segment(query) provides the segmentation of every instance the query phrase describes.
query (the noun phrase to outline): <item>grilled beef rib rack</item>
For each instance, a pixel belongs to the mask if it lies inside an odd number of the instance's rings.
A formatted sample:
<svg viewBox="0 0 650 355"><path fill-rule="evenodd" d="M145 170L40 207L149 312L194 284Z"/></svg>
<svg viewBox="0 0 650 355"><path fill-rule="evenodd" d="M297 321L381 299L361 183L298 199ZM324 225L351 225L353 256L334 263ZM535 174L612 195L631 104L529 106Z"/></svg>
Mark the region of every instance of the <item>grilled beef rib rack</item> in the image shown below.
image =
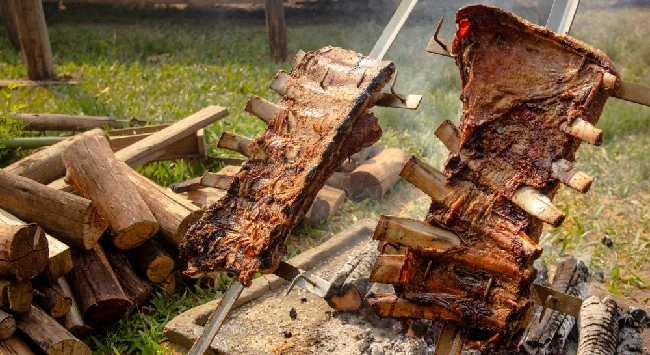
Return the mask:
<svg viewBox="0 0 650 355"><path fill-rule="evenodd" d="M285 239L292 228L300 221L311 205L317 193L342 162L353 154L379 140L382 132L374 115L368 112L383 96L381 90L395 72L395 64L389 61L380 61L349 50L332 47L326 47L314 52L297 54L290 74L282 71L273 80L270 87L283 96L266 130L248 146L252 156L244 165L227 190L227 195L209 208L200 220L188 232L186 239L180 246L181 256L192 264L186 273L193 274L215 271L235 272L243 285L248 286L256 272L268 273L273 272L286 252Z"/></svg>
<svg viewBox="0 0 650 355"><path fill-rule="evenodd" d="M414 157L403 168L401 175L433 198L425 222L382 215L373 238L393 245L398 252L386 253L378 257L371 273L371 281L394 284L396 293L370 293L367 299L376 312L383 317L439 319L454 322L464 327L476 328L511 336L529 324L533 313L532 283L536 275L533 263L543 250L537 245L544 222L558 227L566 216L550 202L561 182L581 192L587 191L593 179L574 168L575 152L583 140L596 145L602 142L602 132L594 127L607 99L619 83L619 75L608 57L601 52L571 37L558 35L548 29L534 25L510 13L491 6L473 5L460 9L456 14L457 30L452 46L452 52L461 75L463 109L458 130L449 120L444 122L435 133L451 151L442 173Z"/></svg>

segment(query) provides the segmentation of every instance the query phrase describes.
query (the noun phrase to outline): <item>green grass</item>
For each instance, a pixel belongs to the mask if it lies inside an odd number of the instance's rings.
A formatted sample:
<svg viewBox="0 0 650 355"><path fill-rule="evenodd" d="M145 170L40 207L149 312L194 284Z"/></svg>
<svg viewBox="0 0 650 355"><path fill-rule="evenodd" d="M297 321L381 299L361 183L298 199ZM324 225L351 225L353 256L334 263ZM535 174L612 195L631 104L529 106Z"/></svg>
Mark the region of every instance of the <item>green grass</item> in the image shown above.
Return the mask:
<svg viewBox="0 0 650 355"><path fill-rule="evenodd" d="M7 112L46 112L112 116L122 119L138 118L172 122L210 105L221 105L230 109L230 116L206 129L210 156L228 156L237 154L215 148L213 142L224 130L255 137L263 128L262 123L242 110L250 93L276 101L277 95L267 87L277 70L290 68L288 63L275 63L269 60L263 13L185 12L174 9L126 8L70 5L62 12L46 7L57 74L79 78L78 85L4 89L0 98L1 137L21 135L20 129L8 117ZM546 230L542 238L545 262L552 264L564 255L576 255L590 262L594 270L602 271L611 291L630 297L647 288L650 277L648 273L650 202L650 109L611 98L607 104L599 125L606 133L606 144L600 148L582 145L578 157L578 167L597 178L591 191L584 196L563 188L555 201L570 216L561 228ZM387 57L397 63L399 76L396 87L398 92L424 95L419 111L376 109L384 134L381 143L405 149L440 168L448 152L432 133L444 118L458 122L461 110L458 74L453 61L423 52L439 15L429 7L421 6L401 33ZM572 34L608 53L618 67L624 80L650 85L649 9L587 10L578 13ZM96 353L156 353L166 351L161 347L163 326L174 315L214 297L216 291L184 286L182 294L165 297L159 293L144 309L99 332L86 340ZM366 14L312 13L301 14L296 11L287 13L289 52L317 49L326 45L336 45L368 53L387 20L376 21ZM430 200L405 182L400 182L382 202L347 203L327 223L314 228L300 226L288 240L292 256L363 218L375 219L384 213L423 218ZM217 170L218 166L203 167L178 161L156 163L140 170L163 186L198 175L206 169ZM19 54L11 50L6 35L0 31L0 78L24 77L26 73ZM605 233L614 240L614 248L608 249L599 242ZM447 22L442 30L449 39L454 24ZM444 13L448 19L453 17L448 8ZM530 19L532 12L521 10ZM14 156L4 156L4 164Z"/></svg>

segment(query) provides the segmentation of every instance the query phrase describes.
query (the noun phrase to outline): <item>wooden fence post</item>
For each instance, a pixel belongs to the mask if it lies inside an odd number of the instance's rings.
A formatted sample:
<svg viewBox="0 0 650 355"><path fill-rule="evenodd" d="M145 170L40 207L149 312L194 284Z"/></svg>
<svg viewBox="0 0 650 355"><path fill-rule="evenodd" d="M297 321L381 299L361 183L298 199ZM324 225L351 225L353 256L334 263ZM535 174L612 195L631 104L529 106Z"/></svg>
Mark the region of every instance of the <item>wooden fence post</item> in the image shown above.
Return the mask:
<svg viewBox="0 0 650 355"><path fill-rule="evenodd" d="M277 61L287 61L287 40L285 18L283 4L283 0L265 0L266 24L269 40L271 58Z"/></svg>
<svg viewBox="0 0 650 355"><path fill-rule="evenodd" d="M0 11L2 14L2 19L7 31L8 36L10 40L11 44L15 49L20 50L20 44L17 27L15 8L13 0L0 0Z"/></svg>
<svg viewBox="0 0 650 355"><path fill-rule="evenodd" d="M17 27L24 59L27 69L28 75L31 80L43 80L52 79L54 75L53 61L51 47L41 0L8 0L14 4L16 12Z"/></svg>

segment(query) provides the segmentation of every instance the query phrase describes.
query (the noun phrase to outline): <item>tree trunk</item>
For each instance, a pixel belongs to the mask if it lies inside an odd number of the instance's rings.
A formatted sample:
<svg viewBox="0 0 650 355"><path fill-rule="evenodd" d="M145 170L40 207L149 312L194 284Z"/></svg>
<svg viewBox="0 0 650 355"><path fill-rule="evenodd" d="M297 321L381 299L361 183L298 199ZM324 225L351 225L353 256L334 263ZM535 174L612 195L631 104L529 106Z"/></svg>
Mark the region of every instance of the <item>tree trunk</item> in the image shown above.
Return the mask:
<svg viewBox="0 0 650 355"><path fill-rule="evenodd" d="M151 212L133 184L124 171L121 164L114 155L107 140L102 137L86 137L75 142L63 153L63 161L67 170L66 181L73 185L81 195L93 201L98 211L108 223L112 232L111 236L116 247L125 250L131 249L143 243L158 231L159 226Z"/></svg>
<svg viewBox="0 0 650 355"><path fill-rule="evenodd" d="M14 3L19 37L24 60L27 68L29 79L34 80L45 80L54 78L54 71L51 47L41 0L13 0Z"/></svg>
<svg viewBox="0 0 650 355"><path fill-rule="evenodd" d="M287 39L285 19L284 10L282 0L265 0L266 24L269 41L270 51L271 58L276 61L281 61L283 62L287 60Z"/></svg>
<svg viewBox="0 0 650 355"><path fill-rule="evenodd" d="M160 186L138 173L127 165L122 163L122 167L126 174L134 185L160 226L160 233L161 237L176 246L183 241L188 228L198 220L203 214L202 210L176 194Z"/></svg>
<svg viewBox="0 0 650 355"><path fill-rule="evenodd" d="M64 275L72 268L72 263L70 249L67 245L61 242L47 234L45 235L49 252L49 257L45 271L52 282ZM21 225L25 223L13 215L1 209L0 210L0 222L13 225Z"/></svg>
<svg viewBox="0 0 650 355"><path fill-rule="evenodd" d="M82 313L69 285L65 277L63 277L57 280L55 287L61 294L71 299L71 304L70 309L59 321L62 325L76 337L82 337L90 333L93 329L84 322Z"/></svg>
<svg viewBox="0 0 650 355"><path fill-rule="evenodd" d="M389 148L384 150L375 157L367 161L349 174L345 187L353 200L362 200L366 198L370 198L376 200L381 200L386 193L400 178L399 173L407 160L407 156L401 149L393 148Z"/></svg>
<svg viewBox="0 0 650 355"><path fill-rule="evenodd" d="M1 308L7 311L20 313L28 311L32 303L33 295L32 283L28 280L20 282L10 278L0 278L0 308Z"/></svg>
<svg viewBox="0 0 650 355"><path fill-rule="evenodd" d="M370 289L371 283L369 280L370 271L376 258L379 254L376 241L370 240L362 249L350 256L350 260L346 264L335 276L333 280L329 291L325 298L329 305L333 308L340 311L353 311L359 309L363 302L363 298Z"/></svg>
<svg viewBox="0 0 650 355"><path fill-rule="evenodd" d="M41 350L49 355L66 355L70 354L81 355L88 355L92 354L91 350L82 342L76 338L54 319L38 307L32 306L29 311L17 316L17 327L31 339L32 339Z"/></svg>
<svg viewBox="0 0 650 355"><path fill-rule="evenodd" d="M17 22L15 11L15 5L13 4L13 0L0 0L0 10L2 17L2 19L5 25L10 42L14 49L21 50L20 41L18 33Z"/></svg>
<svg viewBox="0 0 650 355"><path fill-rule="evenodd" d="M97 326L109 324L123 317L131 307L131 302L125 294L100 245L96 244L91 250L84 252L73 251L73 259L74 267L68 275L68 282L79 305L84 318L84 322L92 326Z"/></svg>
<svg viewBox="0 0 650 355"><path fill-rule="evenodd" d="M71 297L64 296L60 291L45 280L38 279L33 281L34 289L34 301L46 312L55 318L59 318L65 315L70 310L72 301L71 302Z"/></svg>
<svg viewBox="0 0 650 355"><path fill-rule="evenodd" d="M0 340L5 340L10 338L13 336L16 329L16 322L14 318L11 314L7 313L4 311L0 310Z"/></svg>
<svg viewBox="0 0 650 355"><path fill-rule="evenodd" d="M106 223L98 213L95 207L90 200L61 191L50 188L24 177L17 176L0 170L0 197L0 207L24 221L36 223L64 243L82 249L89 249L101 236L107 227Z"/></svg>
<svg viewBox="0 0 650 355"><path fill-rule="evenodd" d="M136 270L138 270L141 274L146 275L149 280L154 283L161 283L168 277L174 268L174 261L171 256L158 241L154 239L150 239L142 245L134 249L127 252L127 257Z"/></svg>
<svg viewBox="0 0 650 355"><path fill-rule="evenodd" d="M48 244L43 230L36 225L16 225L0 222L0 275L7 276L13 276L19 280L30 279L40 274L45 268L48 262Z"/></svg>
<svg viewBox="0 0 650 355"><path fill-rule="evenodd" d="M148 299L154 291L152 285L137 275L133 267L127 258L123 251L111 246L107 246L105 249L106 255L125 294L132 303L131 311L135 310L140 305Z"/></svg>
<svg viewBox="0 0 650 355"><path fill-rule="evenodd" d="M42 184L47 184L60 178L65 175L65 167L62 160L62 153L73 143L87 136L106 136L104 132L100 129L95 129L82 134L73 136L53 145L40 149L24 158L4 168L5 171L34 180Z"/></svg>
<svg viewBox="0 0 650 355"><path fill-rule="evenodd" d="M612 298L608 297L602 300L595 296L593 296L584 301L580 311L579 328L579 337L577 355L611 355L616 354L618 341L618 334L619 328L617 318L617 304Z"/></svg>

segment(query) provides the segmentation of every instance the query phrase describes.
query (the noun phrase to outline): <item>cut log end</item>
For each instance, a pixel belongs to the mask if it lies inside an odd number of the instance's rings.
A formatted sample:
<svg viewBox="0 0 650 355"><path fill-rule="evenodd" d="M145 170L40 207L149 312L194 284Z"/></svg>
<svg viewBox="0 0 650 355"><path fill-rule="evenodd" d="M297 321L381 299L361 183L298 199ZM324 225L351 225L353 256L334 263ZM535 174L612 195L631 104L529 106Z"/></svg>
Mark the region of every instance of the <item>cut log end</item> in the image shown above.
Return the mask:
<svg viewBox="0 0 650 355"><path fill-rule="evenodd" d="M159 226L155 220L150 221L141 221L136 223L121 231L117 232L113 238L113 242L116 247L123 250L130 250L142 244L158 232Z"/></svg>
<svg viewBox="0 0 650 355"><path fill-rule="evenodd" d="M0 260L0 269L4 275L13 276L20 280L26 279L30 279L40 274L47 266L49 253L47 240L44 231L36 225L5 225L0 226L0 231L8 233L2 233L2 237L8 242L8 250L4 250L4 260ZM6 226L6 229L1 227Z"/></svg>
<svg viewBox="0 0 650 355"><path fill-rule="evenodd" d="M60 299L50 311L50 315L55 318L59 318L62 317L70 311L71 306L72 302L70 297L65 297Z"/></svg>
<svg viewBox="0 0 650 355"><path fill-rule="evenodd" d="M28 311L31 307L33 296L33 291L32 284L29 280L19 281L21 282L9 279L0 279L0 291L3 308L12 312L21 313Z"/></svg>
<svg viewBox="0 0 650 355"><path fill-rule="evenodd" d="M174 267L174 262L172 258L168 256L160 256L150 263L147 272L147 276L150 281L156 283L160 283L164 281L169 276L172 271Z"/></svg>
<svg viewBox="0 0 650 355"><path fill-rule="evenodd" d="M335 296L331 298L327 299L328 304L334 309L341 311L353 311L358 310L361 306L362 300L361 296L356 288L351 288L341 296Z"/></svg>
<svg viewBox="0 0 650 355"><path fill-rule="evenodd" d="M0 310L0 340L4 340L8 339L12 337L16 329L16 322L13 316L5 312Z"/></svg>

